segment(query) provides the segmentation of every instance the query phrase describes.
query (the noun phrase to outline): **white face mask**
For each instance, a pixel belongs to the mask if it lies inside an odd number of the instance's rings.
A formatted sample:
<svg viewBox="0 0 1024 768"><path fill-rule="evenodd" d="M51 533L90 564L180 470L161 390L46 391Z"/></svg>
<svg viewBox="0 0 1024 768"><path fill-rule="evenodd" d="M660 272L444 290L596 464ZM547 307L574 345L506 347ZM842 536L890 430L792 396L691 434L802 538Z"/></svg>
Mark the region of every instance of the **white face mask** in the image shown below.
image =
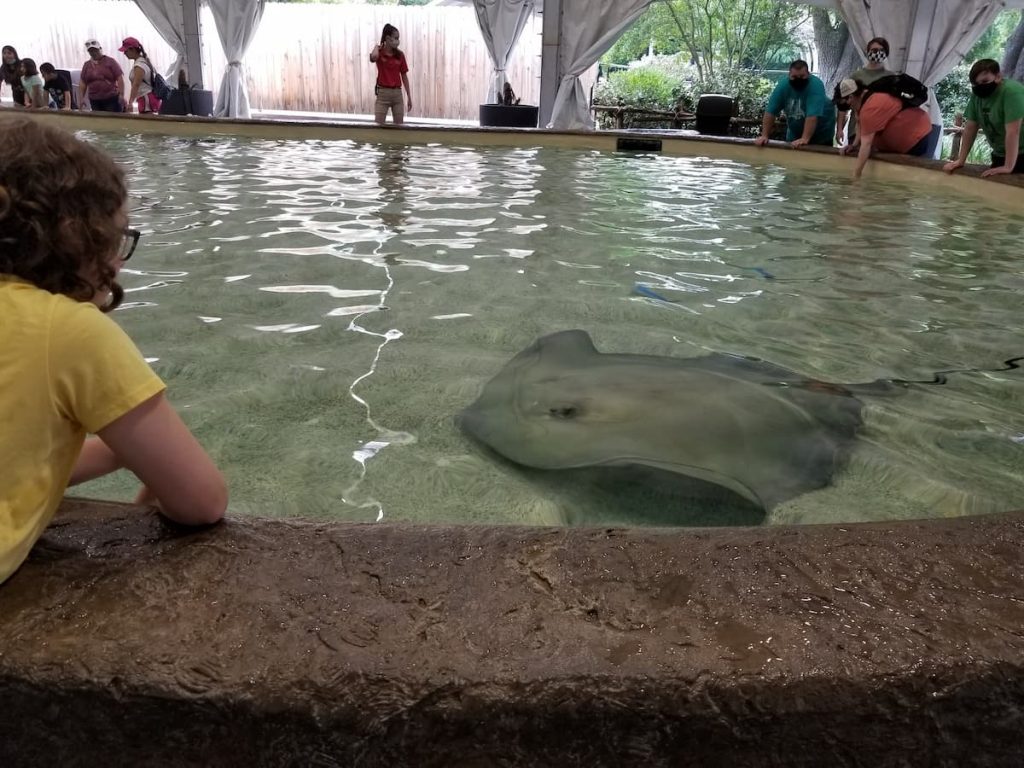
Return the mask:
<svg viewBox="0 0 1024 768"><path fill-rule="evenodd" d="M884 50L875 50L867 53L867 61L875 63L884 63L888 57Z"/></svg>

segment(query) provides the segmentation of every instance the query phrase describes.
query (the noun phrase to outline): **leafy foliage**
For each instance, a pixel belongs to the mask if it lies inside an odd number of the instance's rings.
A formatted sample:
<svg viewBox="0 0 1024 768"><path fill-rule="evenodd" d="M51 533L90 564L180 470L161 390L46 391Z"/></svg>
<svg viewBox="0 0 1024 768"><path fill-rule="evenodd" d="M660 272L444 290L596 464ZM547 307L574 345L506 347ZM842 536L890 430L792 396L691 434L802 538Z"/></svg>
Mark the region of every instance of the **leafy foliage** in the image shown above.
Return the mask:
<svg viewBox="0 0 1024 768"><path fill-rule="evenodd" d="M714 77L717 68L761 67L767 60L778 58L781 51L790 52L794 46L796 26L807 17L807 11L798 5L770 0L658 0L620 39L605 57L605 63L624 64L641 58L652 41L657 52L665 54L685 53L698 70L698 77Z"/></svg>
<svg viewBox="0 0 1024 768"><path fill-rule="evenodd" d="M758 72L750 70L719 68L711 77L707 72L702 79L697 67L687 62L684 54L672 56L657 56L647 59L644 65L613 73L595 86L594 104L615 105L655 110L672 111L678 107L685 111L693 111L701 94L720 93L737 98L737 116L759 118L774 84ZM610 118L604 117L603 121L608 122Z"/></svg>

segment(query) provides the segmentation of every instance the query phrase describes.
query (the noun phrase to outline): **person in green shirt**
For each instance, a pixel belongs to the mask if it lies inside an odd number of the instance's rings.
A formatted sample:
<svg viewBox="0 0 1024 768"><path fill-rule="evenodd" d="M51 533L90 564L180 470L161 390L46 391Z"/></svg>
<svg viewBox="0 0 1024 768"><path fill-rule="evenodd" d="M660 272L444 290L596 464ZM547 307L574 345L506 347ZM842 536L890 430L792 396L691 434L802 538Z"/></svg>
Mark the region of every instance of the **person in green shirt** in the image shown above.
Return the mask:
<svg viewBox="0 0 1024 768"><path fill-rule="evenodd" d="M884 37L875 37L869 41L866 47L866 65L848 75L846 79L857 81L868 86L883 77L895 74L884 66L889 56L890 48L889 43ZM849 145L854 144L856 135L856 115L851 111L839 110L837 114L835 139L837 145L843 146L843 135L849 118Z"/></svg>
<svg viewBox="0 0 1024 768"><path fill-rule="evenodd" d="M1024 84L1001 76L998 62L991 59L981 59L972 66L969 75L973 93L964 114L966 119L958 158L946 164L943 169L950 173L965 165L966 159L973 146L980 128L990 145L992 152L992 167L982 173L983 177L1014 173L1024 173L1024 134L1021 129L1024 118Z"/></svg>

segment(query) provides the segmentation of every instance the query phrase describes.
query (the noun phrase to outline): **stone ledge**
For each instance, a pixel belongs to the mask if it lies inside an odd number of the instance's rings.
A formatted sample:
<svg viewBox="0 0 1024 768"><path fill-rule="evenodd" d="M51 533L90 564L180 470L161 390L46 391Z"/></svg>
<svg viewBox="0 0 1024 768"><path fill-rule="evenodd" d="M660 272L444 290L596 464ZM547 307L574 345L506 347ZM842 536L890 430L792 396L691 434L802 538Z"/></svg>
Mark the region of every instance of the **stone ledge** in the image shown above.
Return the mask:
<svg viewBox="0 0 1024 768"><path fill-rule="evenodd" d="M69 500L26 564L0 590L0 765L271 765L370 766L756 765L1019 764L1024 717L1024 514L890 524L674 531L336 524L240 519L200 532L177 531L148 510L110 503Z"/></svg>

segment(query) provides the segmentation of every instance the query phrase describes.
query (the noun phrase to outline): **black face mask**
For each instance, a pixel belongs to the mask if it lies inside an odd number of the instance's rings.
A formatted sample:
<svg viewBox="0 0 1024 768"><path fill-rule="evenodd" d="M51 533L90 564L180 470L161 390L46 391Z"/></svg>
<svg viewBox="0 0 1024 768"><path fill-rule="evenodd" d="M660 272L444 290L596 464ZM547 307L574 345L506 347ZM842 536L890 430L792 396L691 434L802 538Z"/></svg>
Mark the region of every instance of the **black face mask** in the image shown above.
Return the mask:
<svg viewBox="0 0 1024 768"><path fill-rule="evenodd" d="M801 91L806 88L809 82L808 78L798 78L790 77L789 81L791 86L796 90Z"/></svg>
<svg viewBox="0 0 1024 768"><path fill-rule="evenodd" d="M995 82L989 82L987 83L972 84L972 90L975 95L981 98L985 98L992 95L999 84Z"/></svg>

